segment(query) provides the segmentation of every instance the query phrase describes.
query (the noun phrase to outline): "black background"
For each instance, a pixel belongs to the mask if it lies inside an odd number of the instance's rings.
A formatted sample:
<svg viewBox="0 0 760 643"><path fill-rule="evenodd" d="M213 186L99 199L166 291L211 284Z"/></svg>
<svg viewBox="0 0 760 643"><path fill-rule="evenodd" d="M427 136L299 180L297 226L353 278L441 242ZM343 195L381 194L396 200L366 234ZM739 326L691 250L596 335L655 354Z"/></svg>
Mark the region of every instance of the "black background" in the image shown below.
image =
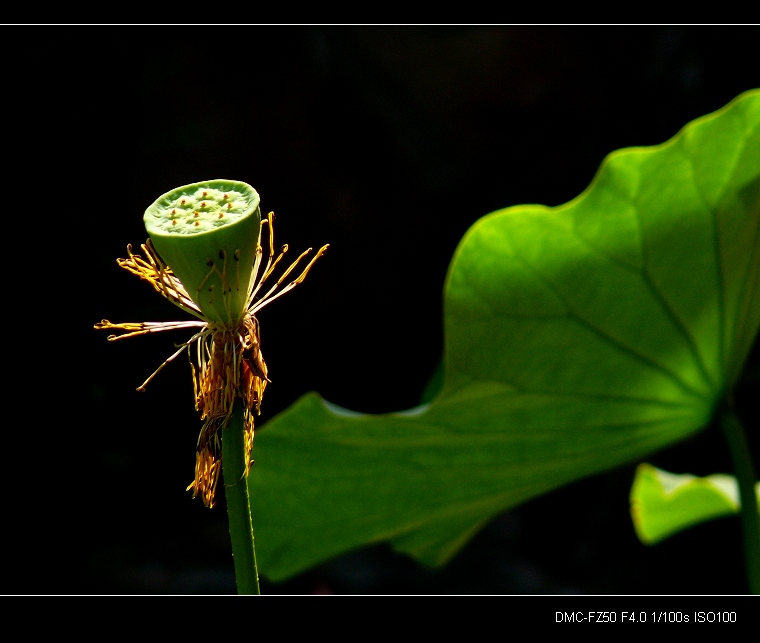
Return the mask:
<svg viewBox="0 0 760 643"><path fill-rule="evenodd" d="M251 183L261 195L263 211L275 210L277 240L296 250L331 243L303 285L260 314L263 348L272 379L261 411L263 423L312 389L341 406L374 414L416 406L442 352L441 293L448 264L460 238L478 217L518 203L564 204L586 188L606 154L623 146L661 144L692 119L720 108L743 91L760 86L759 27L327 26L53 26L5 28L6 143L13 209L6 223L19 240L5 247L14 267L5 274L9 310L6 449L6 593L232 593L235 588L224 504L210 511L183 490L192 478L198 428L187 361L178 358L140 395L134 390L170 352L182 333L110 343L91 327L95 321L156 321L182 318L182 314L114 263L128 245L145 241L142 213L155 198L174 187L204 179L229 178ZM635 464L563 488L497 517L446 568L430 571L382 544L352 552L282 584L261 583L265 593L483 593L720 594L745 592L739 519L709 522L649 549L637 542L628 516L628 498ZM713 426L687 442L646 459L668 470L704 475L732 470L720 433ZM758 357L756 348L737 396L757 460Z"/></svg>

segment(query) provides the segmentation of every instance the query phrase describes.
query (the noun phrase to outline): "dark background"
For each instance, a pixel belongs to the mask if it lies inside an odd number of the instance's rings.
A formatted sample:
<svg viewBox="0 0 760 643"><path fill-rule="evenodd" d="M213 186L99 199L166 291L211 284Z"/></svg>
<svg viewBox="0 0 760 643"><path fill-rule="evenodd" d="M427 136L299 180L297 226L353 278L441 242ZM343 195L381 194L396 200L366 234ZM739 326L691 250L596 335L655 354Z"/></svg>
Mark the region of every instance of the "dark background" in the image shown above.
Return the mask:
<svg viewBox="0 0 760 643"><path fill-rule="evenodd" d="M6 135L13 197L23 216L10 216L26 240L9 250L24 271L6 273L11 328L9 349L19 367L8 388L6 539L5 593L230 593L235 587L224 503L210 511L183 490L193 477L195 442L199 428L186 358L177 359L141 395L134 390L172 351L182 332L110 343L91 327L95 321L158 321L184 318L148 286L116 266L115 259L146 239L141 214L156 197L177 186L205 179L228 178L249 182L261 193L263 211L275 210L277 241L293 249L332 244L302 286L261 313L263 350L272 378L261 412L264 423L311 389L343 407L377 414L416 406L442 352L441 294L448 263L467 227L493 210L521 203L562 204L585 190L606 154L623 146L661 144L692 119L720 108L743 91L760 86L759 27L324 26L146 27L6 27ZM430 570L380 544L348 554L280 585L261 581L265 593L746 593L738 518L703 524L650 549L637 542L627 511L635 464L565 487L495 518L445 569ZM703 475L732 470L719 430L710 428L687 442L646 459L666 469ZM758 352L755 348L738 399L758 463L757 412ZM15 301L19 286L30 298L25 305Z"/></svg>

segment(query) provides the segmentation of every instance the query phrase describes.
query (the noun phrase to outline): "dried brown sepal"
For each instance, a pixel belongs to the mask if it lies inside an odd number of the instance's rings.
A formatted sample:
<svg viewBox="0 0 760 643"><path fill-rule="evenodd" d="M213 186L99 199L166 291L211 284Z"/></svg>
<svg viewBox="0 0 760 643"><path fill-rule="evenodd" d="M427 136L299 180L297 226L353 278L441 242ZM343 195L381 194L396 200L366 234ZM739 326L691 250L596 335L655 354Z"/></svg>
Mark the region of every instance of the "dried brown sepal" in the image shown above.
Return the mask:
<svg viewBox="0 0 760 643"><path fill-rule="evenodd" d="M224 423L224 418L214 418L205 422L199 436L196 454L195 476L193 482L187 487L187 491L193 490L193 498L200 495L205 507L210 508L214 507L216 490L222 470L220 431Z"/></svg>
<svg viewBox="0 0 760 643"><path fill-rule="evenodd" d="M244 403L244 422L246 458L249 463L253 446L254 424L254 411L258 416L265 387L268 381L267 368L260 350L259 320L247 314L242 327L236 331L218 331L198 341L198 354L197 365L191 362L197 410L205 421L198 444L196 458L196 478L188 488L194 490L193 498L200 493L206 506L212 506L217 479L209 477L211 469L207 462L218 462L221 458L221 450L209 448L218 441L218 433L231 417L236 399L242 399Z"/></svg>

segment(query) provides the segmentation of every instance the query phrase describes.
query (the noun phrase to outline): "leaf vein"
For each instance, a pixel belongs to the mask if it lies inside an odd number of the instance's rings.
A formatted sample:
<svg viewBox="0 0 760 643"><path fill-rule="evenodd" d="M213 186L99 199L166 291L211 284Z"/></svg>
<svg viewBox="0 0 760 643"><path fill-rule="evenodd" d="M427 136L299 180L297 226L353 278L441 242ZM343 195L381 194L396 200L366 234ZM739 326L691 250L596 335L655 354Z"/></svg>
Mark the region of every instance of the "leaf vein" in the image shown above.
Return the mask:
<svg viewBox="0 0 760 643"><path fill-rule="evenodd" d="M632 357L647 366L662 373L669 378L683 390L705 401L709 401L707 397L700 391L694 388L682 379L680 375L613 337L608 333L581 316L576 312L556 285L545 278L543 274L537 269L521 257L515 256L518 260L535 273L541 281L551 289L567 308L569 317L585 328L623 353Z"/></svg>

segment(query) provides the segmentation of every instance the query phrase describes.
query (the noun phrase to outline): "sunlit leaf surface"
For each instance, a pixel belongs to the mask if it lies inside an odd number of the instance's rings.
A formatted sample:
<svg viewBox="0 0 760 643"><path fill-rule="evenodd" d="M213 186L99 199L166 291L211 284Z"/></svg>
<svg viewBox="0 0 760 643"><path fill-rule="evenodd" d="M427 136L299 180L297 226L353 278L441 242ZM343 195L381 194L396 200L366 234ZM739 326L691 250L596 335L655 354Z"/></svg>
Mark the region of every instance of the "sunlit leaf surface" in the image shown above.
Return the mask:
<svg viewBox="0 0 760 643"><path fill-rule="evenodd" d="M272 580L281 580L352 548L382 540L428 564L443 564L494 514L561 485L641 457L704 428L725 391L736 381L760 323L760 91L747 92L723 109L687 125L676 137L658 147L621 149L606 158L590 187L570 203L552 208L535 205L514 206L483 217L464 236L452 260L444 290L445 355L443 388L429 404L405 413L366 416L335 407L311 392L268 423L257 437L251 487L260 571Z"/></svg>

